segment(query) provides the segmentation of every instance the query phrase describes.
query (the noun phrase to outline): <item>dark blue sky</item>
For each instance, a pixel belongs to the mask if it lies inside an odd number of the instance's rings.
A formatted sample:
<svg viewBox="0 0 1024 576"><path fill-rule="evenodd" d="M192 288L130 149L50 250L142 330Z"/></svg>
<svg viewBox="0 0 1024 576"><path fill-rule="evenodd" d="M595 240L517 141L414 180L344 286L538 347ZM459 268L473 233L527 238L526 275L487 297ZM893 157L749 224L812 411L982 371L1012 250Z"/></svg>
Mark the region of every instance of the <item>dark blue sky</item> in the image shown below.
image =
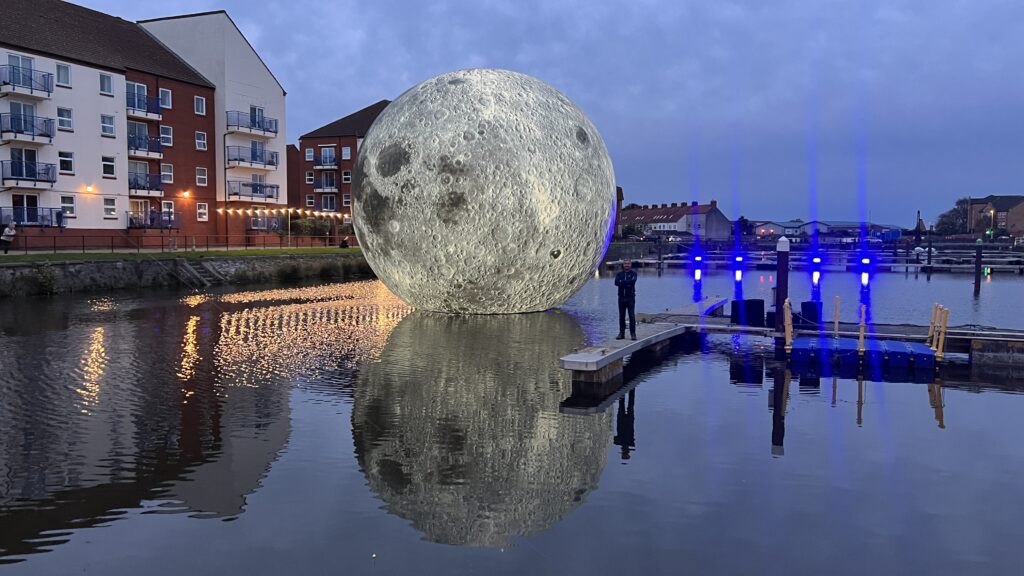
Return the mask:
<svg viewBox="0 0 1024 576"><path fill-rule="evenodd" d="M1024 194L1024 64L1024 3L1018 0L838 1L776 0L682 2L678 0L614 2L602 0L331 1L171 0L155 3L120 0L85 0L83 4L130 20L226 8L288 91L288 140L380 99L393 98L412 85L447 70L470 67L501 67L531 74L559 88L583 108L603 133L628 201L646 203L717 199L729 217L857 219L861 214L877 222L910 225L918 208L929 221L963 195Z"/></svg>

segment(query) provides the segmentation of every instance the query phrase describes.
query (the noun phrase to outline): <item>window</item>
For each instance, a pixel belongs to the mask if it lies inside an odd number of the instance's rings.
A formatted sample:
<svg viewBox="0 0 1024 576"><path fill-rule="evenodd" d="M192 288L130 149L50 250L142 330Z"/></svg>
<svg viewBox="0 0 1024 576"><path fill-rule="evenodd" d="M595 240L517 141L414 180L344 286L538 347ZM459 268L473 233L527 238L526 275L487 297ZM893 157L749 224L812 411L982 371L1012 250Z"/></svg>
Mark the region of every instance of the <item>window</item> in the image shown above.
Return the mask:
<svg viewBox="0 0 1024 576"><path fill-rule="evenodd" d="M112 85L112 76L108 74L100 73L99 78L100 89L100 93L104 95L113 95Z"/></svg>
<svg viewBox="0 0 1024 576"><path fill-rule="evenodd" d="M347 224L351 223L351 215L348 213L344 213L343 216L343 223Z"/></svg>
<svg viewBox="0 0 1024 576"><path fill-rule="evenodd" d="M305 183L308 184L313 184L315 180L313 171L306 171L305 174Z"/></svg>
<svg viewBox="0 0 1024 576"><path fill-rule="evenodd" d="M345 183L350 183L351 181L351 171L343 171L342 174L342 182Z"/></svg>
<svg viewBox="0 0 1024 576"><path fill-rule="evenodd" d="M56 85L64 87L71 87L71 69L69 64L56 63Z"/></svg>
<svg viewBox="0 0 1024 576"><path fill-rule="evenodd" d="M350 160L351 158L351 148L347 146L343 147L342 148L342 159L345 160Z"/></svg>
<svg viewBox="0 0 1024 576"><path fill-rule="evenodd" d="M195 114L200 115L206 115L206 101L205 97L195 96L194 99L194 108Z"/></svg>
<svg viewBox="0 0 1024 576"><path fill-rule="evenodd" d="M336 179L336 173L332 171L327 171L322 174L321 181L321 188L337 188Z"/></svg>
<svg viewBox="0 0 1024 576"><path fill-rule="evenodd" d="M345 206L350 206L351 204L351 195L349 194L343 194L342 197L342 205Z"/></svg>
<svg viewBox="0 0 1024 576"><path fill-rule="evenodd" d="M208 184L207 168L203 167L196 167L196 186L207 186Z"/></svg>
<svg viewBox="0 0 1024 576"><path fill-rule="evenodd" d="M109 137L115 137L114 119L114 115L107 115L101 114L100 118L101 122L101 135Z"/></svg>
<svg viewBox="0 0 1024 576"><path fill-rule="evenodd" d="M59 165L59 172L67 174L74 174L74 156L73 152L67 151L58 151Z"/></svg>
<svg viewBox="0 0 1024 576"><path fill-rule="evenodd" d="M103 214L105 219L117 218L116 211L116 198L103 198Z"/></svg>
<svg viewBox="0 0 1024 576"><path fill-rule="evenodd" d="M75 197L71 196L61 195L60 198L60 206L61 210L66 217L75 217Z"/></svg>
<svg viewBox="0 0 1024 576"><path fill-rule="evenodd" d="M322 198L322 209L326 211L334 211L336 208L336 195L323 195Z"/></svg>
<svg viewBox="0 0 1024 576"><path fill-rule="evenodd" d="M172 109L172 90L164 88L159 88L159 99L161 108L166 109Z"/></svg>
<svg viewBox="0 0 1024 576"><path fill-rule="evenodd" d="M161 171L161 183L173 183L173 165L161 163L160 167Z"/></svg>
<svg viewBox="0 0 1024 576"><path fill-rule="evenodd" d="M161 206L162 212L167 213L174 213L174 202L165 200L161 202Z"/></svg>
<svg viewBox="0 0 1024 576"><path fill-rule="evenodd" d="M57 110L58 129L62 130L73 131L73 122L72 109L68 108L58 107Z"/></svg>
<svg viewBox="0 0 1024 576"><path fill-rule="evenodd" d="M202 222L206 222L209 218L208 203L196 203L197 216L197 221Z"/></svg>
<svg viewBox="0 0 1024 576"><path fill-rule="evenodd" d="M102 163L102 175L105 177L115 177L115 157L104 156L101 157Z"/></svg>
<svg viewBox="0 0 1024 576"><path fill-rule="evenodd" d="M200 131L196 131L195 136L196 150L207 150L207 136L205 132Z"/></svg>
<svg viewBox="0 0 1024 576"><path fill-rule="evenodd" d="M306 148L305 151L305 160L308 161L313 161L314 159L314 149L312 148Z"/></svg>
<svg viewBox="0 0 1024 576"><path fill-rule="evenodd" d="M306 207L313 208L315 207L315 197L313 194L309 194L307 195L306 196Z"/></svg>
<svg viewBox="0 0 1024 576"><path fill-rule="evenodd" d="M325 147L321 148L321 159L320 164L325 165L334 165L336 162L335 148L332 146L330 147Z"/></svg>
<svg viewBox="0 0 1024 576"><path fill-rule="evenodd" d="M170 126L166 126L162 125L159 127L160 137L160 141L163 146L173 146L173 128Z"/></svg>

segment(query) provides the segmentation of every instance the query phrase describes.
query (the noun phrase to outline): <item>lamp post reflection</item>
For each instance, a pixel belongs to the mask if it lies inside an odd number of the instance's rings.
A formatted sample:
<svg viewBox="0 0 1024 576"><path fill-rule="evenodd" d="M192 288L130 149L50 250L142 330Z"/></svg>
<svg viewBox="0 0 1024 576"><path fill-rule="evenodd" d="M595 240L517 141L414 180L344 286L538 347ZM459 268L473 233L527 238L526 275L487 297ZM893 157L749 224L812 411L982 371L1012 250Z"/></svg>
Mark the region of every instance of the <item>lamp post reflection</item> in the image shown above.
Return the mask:
<svg viewBox="0 0 1024 576"><path fill-rule="evenodd" d="M772 444L771 453L776 456L784 456L785 419L791 379L791 371L786 367L785 369L775 369L773 387L769 399L769 407L772 411Z"/></svg>

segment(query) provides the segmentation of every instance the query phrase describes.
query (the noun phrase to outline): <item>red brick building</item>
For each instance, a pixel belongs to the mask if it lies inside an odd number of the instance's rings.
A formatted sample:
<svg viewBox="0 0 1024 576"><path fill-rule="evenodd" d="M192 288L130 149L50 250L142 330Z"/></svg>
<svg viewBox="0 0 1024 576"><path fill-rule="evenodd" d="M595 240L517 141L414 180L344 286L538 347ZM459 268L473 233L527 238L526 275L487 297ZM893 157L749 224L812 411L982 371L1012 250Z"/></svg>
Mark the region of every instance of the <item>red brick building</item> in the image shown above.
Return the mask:
<svg viewBox="0 0 1024 576"><path fill-rule="evenodd" d="M214 211L217 207L216 191L217 177L216 162L217 146L211 145L217 132L213 114L196 114L194 104L196 96L213 103L214 91L213 86L184 82L129 69L126 73L128 148L129 216L130 234L142 235L161 231L160 223L172 219L175 230L185 237L215 236L222 233Z"/></svg>
<svg viewBox="0 0 1024 576"><path fill-rule="evenodd" d="M391 101L382 100L374 104L310 132L300 137L298 149L289 147L288 174L289 189L288 194L288 206L308 216L321 217L326 216L338 225L351 224L351 179L359 147L364 136L377 117Z"/></svg>

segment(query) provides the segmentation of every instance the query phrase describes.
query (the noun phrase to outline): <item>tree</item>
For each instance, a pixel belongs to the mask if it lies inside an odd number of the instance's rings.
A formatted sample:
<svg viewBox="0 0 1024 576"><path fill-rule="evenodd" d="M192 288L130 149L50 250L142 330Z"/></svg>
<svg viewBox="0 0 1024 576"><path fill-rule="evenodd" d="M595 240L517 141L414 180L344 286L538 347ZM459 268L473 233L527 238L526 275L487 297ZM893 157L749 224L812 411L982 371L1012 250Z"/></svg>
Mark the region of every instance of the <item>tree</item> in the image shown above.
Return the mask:
<svg viewBox="0 0 1024 576"><path fill-rule="evenodd" d="M941 235L947 235L964 234L968 232L968 217L970 201L968 198L962 198L956 201L955 207L943 213L939 216L934 230Z"/></svg>
<svg viewBox="0 0 1024 576"><path fill-rule="evenodd" d="M735 223L735 228L740 235L753 235L754 233L753 227L749 220L744 216L740 216Z"/></svg>

